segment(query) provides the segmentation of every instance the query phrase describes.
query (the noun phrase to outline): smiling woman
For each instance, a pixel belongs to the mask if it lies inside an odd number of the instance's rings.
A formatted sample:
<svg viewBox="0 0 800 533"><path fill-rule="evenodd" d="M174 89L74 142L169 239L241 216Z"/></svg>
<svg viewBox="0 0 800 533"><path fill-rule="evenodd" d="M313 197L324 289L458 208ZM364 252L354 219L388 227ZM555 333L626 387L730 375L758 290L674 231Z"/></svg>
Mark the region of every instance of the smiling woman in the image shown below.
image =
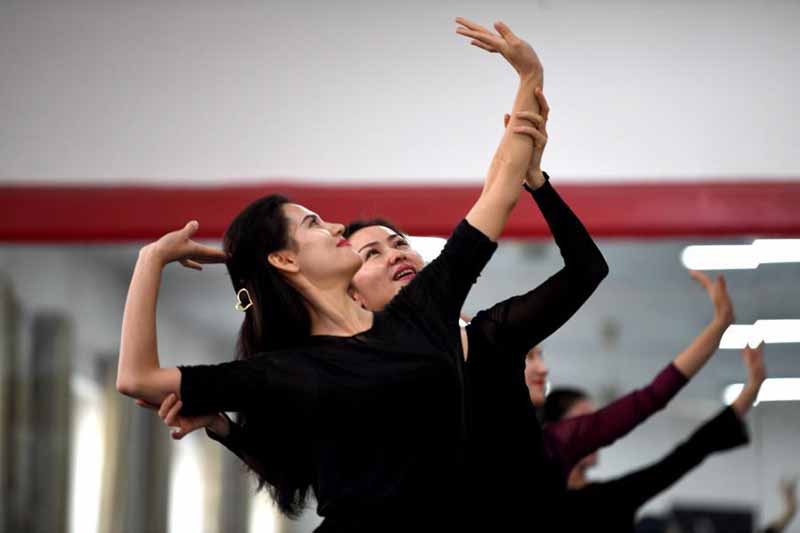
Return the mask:
<svg viewBox="0 0 800 533"><path fill-rule="evenodd" d="M370 221L359 221L349 224L345 232L353 247L363 259L363 265L352 279L351 296L366 309L380 309L403 287L412 281L425 264L421 255L411 247L408 238L387 221L378 219Z"/></svg>

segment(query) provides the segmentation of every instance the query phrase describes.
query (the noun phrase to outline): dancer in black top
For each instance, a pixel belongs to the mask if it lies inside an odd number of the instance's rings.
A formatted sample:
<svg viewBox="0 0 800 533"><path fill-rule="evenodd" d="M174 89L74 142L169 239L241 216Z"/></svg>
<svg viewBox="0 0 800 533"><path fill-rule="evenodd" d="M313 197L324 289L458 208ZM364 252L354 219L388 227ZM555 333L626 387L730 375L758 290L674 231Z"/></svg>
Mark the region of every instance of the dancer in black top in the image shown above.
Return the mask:
<svg viewBox="0 0 800 533"><path fill-rule="evenodd" d="M561 521L558 526L561 531L580 532L592 530L621 532L634 530L635 515L640 507L695 468L709 455L747 444L748 438L743 419L757 397L761 385L765 378L762 345L754 349L748 347L743 350L742 356L748 371L747 384L731 406L727 407L695 431L688 439L659 461L647 467L612 480L597 482L588 481L585 475L586 469L596 462L587 461L577 466L570 477L570 489L567 493ZM563 391L554 390L547 401L550 405L550 416L557 416L557 411L565 409L564 417L590 409L588 397L575 390Z"/></svg>
<svg viewBox="0 0 800 533"><path fill-rule="evenodd" d="M458 324L459 310L470 287L493 252L496 240L519 196L521 179L533 150L524 120L535 120L534 88L541 85L539 61L532 49L499 22L501 51L521 76L511 126L505 133L491 166L480 198L451 236L443 252L381 312L366 311L351 299L346 290L362 261L341 236L343 226L322 221L318 215L279 196L262 197L240 213L225 233L225 253L191 241L198 224L194 221L142 249L131 282L123 320L117 388L125 394L158 404L169 393L180 393L184 416L222 411L240 411L260 447L251 464L260 464L256 471L271 488L282 511L295 513L313 488L324 521L319 531L401 530L419 524L421 519L434 526L452 522L465 485L458 478L464 465L466 422L462 353ZM243 360L224 364L166 369L159 366L155 329L155 309L161 269L172 260L197 269L201 262L226 262L242 308L247 311L238 343Z"/></svg>
<svg viewBox="0 0 800 533"><path fill-rule="evenodd" d="M465 330L464 352L469 379L472 420L470 434L473 456L468 469L471 483L489 489L474 492L482 501L474 510L482 509L495 525L503 518L515 523L525 512L532 492L552 490L546 483L530 484L530 478L540 474L542 466L530 452L542 439L523 378L527 348L548 336L570 318L592 293L609 270L602 255L581 223L551 185L539 166L546 136L547 103L540 91L538 95L544 121L539 127L543 137L536 139L533 157L528 169L525 186L547 221L564 258L565 267L533 290L500 303L477 314ZM389 223L381 220L351 223L345 233L365 262L352 281L351 294L364 308L379 311L422 270L423 263L420 255L410 247L405 235ZM244 459L254 444L239 425L232 424L223 416L189 418L176 416L182 405L171 395L161 406L161 415L169 425L180 426L173 436L179 438L199 426L207 425L211 437L220 441ZM490 504L491 499L502 492L501 506ZM512 498L517 500L517 506L508 506Z"/></svg>

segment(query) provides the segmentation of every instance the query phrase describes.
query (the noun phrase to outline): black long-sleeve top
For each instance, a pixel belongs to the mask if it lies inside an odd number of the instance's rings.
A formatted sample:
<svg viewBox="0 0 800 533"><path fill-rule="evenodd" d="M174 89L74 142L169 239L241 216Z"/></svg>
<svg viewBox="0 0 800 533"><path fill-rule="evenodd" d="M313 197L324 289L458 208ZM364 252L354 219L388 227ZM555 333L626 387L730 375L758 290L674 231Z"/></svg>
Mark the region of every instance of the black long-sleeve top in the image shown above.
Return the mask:
<svg viewBox="0 0 800 533"><path fill-rule="evenodd" d="M476 314L466 329L468 344L466 371L469 389L471 457L466 472L469 494L464 501L471 508L468 513L474 527L476 520L484 520L498 526L500 520L510 524L519 524L519 518L529 512L532 498L552 499L566 489L565 458L572 458L571 449L582 449L557 438L568 435L594 436L587 421L565 423L546 444L524 380L525 356L528 351L563 325L584 303L608 273L608 267L601 253L580 221L550 184L549 180L537 190L528 189L548 224L564 260L564 268L529 292L506 300ZM252 446L242 429L232 424L232 433L223 440L208 433L239 455ZM599 446L616 437L605 435L597 440ZM564 446L564 451L554 450L553 442Z"/></svg>
<svg viewBox="0 0 800 533"><path fill-rule="evenodd" d="M372 531L403 530L422 524L451 524L465 487L458 477L464 472L467 436L464 366L458 317L467 293L497 246L483 234L463 220L452 234L440 256L432 262L381 311L374 313L372 328L351 337L313 336L296 348L263 354L250 360L181 368L182 415L188 416L225 411L243 411L270 423L271 441L248 445L277 476L283 467L279 450L287 450L306 459L297 466L307 468L323 522L318 531Z"/></svg>
<svg viewBox="0 0 800 533"><path fill-rule="evenodd" d="M700 427L685 441L656 463L621 477L606 481L589 483L581 489L568 491L559 527L561 531L570 532L599 531L633 532L636 513L646 502L673 484L700 464L709 455L747 444L748 439L746 427L731 407L727 407Z"/></svg>
<svg viewBox="0 0 800 533"><path fill-rule="evenodd" d="M550 228L564 261L562 269L529 292L506 300L476 314L466 329L468 342L467 374L470 380L472 400L472 470L474 508L482 510L480 519L492 527L512 528L526 522L525 518L535 504L537 516L548 511L549 501L565 490L565 477L549 452L524 380L525 356L528 351L562 326L585 302L608 273L608 267L600 251L583 225L548 181L535 191L528 189Z"/></svg>

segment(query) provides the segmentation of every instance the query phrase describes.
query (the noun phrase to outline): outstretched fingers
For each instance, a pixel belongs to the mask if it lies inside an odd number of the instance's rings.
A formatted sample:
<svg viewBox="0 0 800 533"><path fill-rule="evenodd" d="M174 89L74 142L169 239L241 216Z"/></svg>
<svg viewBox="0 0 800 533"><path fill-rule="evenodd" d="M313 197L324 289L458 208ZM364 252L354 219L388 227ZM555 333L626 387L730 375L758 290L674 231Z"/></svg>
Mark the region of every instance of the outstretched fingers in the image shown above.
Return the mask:
<svg viewBox="0 0 800 533"><path fill-rule="evenodd" d="M482 49L491 53L499 53L499 50L480 41L476 39L474 39L469 43L472 45Z"/></svg>
<svg viewBox="0 0 800 533"><path fill-rule="evenodd" d="M693 270L689 270L689 273L692 279L699 283L702 287L708 291L710 291L712 287L712 282L708 275L701 271Z"/></svg>
<svg viewBox="0 0 800 533"><path fill-rule="evenodd" d="M183 259L179 261L182 266L195 270L202 271L203 269L201 264L193 260L187 259Z"/></svg>
<svg viewBox="0 0 800 533"><path fill-rule="evenodd" d="M486 32L477 31L462 27L456 28L456 33L470 38L494 49L501 49L504 43L502 38L493 34Z"/></svg>
<svg viewBox="0 0 800 533"><path fill-rule="evenodd" d="M494 27L503 39L507 41L512 41L518 38L505 23L501 21L494 22Z"/></svg>
<svg viewBox="0 0 800 533"><path fill-rule="evenodd" d="M465 18L461 17L456 17L455 20L456 23L465 27L472 30L484 32L491 33L487 28L475 22Z"/></svg>
<svg viewBox="0 0 800 533"><path fill-rule="evenodd" d="M192 245L191 251L187 259L196 263L203 263L207 264L218 263L224 263L228 258L227 254L221 249L193 242Z"/></svg>

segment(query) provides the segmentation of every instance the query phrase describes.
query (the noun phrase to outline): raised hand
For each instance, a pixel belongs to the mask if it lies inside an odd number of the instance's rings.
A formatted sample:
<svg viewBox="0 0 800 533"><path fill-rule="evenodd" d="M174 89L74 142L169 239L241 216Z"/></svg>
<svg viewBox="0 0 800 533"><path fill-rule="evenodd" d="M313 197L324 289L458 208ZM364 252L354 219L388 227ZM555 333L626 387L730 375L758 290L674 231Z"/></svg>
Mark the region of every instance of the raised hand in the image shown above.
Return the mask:
<svg viewBox="0 0 800 533"><path fill-rule="evenodd" d="M531 136L534 142L533 153L527 170L525 179L529 186L535 189L544 184L544 176L541 169L541 161L544 149L548 139L546 127L550 109L542 89L537 87L534 92L538 102L541 114L537 114L532 112L522 112L515 114L520 118L527 120L533 124L533 126L519 126L514 128L513 131ZM508 127L511 117L508 113L504 115L504 126Z"/></svg>
<svg viewBox="0 0 800 533"><path fill-rule="evenodd" d="M748 380L747 385L760 386L766 378L766 369L764 364L763 351L763 342L753 349L748 344L742 351L741 355L748 372Z"/></svg>
<svg viewBox="0 0 800 533"><path fill-rule="evenodd" d="M528 43L516 36L504 22L495 22L494 27L498 33L494 33L478 24L458 16L454 21L460 26L455 30L459 34L471 38L470 44L492 53L501 53L521 77L532 77L543 80L543 70L542 65L536 53Z"/></svg>
<svg viewBox="0 0 800 533"><path fill-rule="evenodd" d="M223 436L227 435L229 428L227 418L219 414L190 417L185 417L178 414L183 404L175 394L170 394L164 400L160 406L152 404L140 399L136 399L136 404L141 407L158 411L158 415L168 427L177 428L171 432L172 439L179 440L188 434L198 429L206 427L213 432Z"/></svg>
<svg viewBox="0 0 800 533"><path fill-rule="evenodd" d="M154 251L164 265L173 261L177 261L185 267L197 270L202 270L202 263L225 263L227 256L223 250L198 243L190 239L198 229L200 224L196 221L189 221L182 229L165 234L155 242L149 245Z"/></svg>
<svg viewBox="0 0 800 533"><path fill-rule="evenodd" d="M785 479L781 481L780 486L781 493L786 507L792 510L792 514L796 511L797 505L797 495L796 493L797 481L796 477L791 479Z"/></svg>
<svg viewBox="0 0 800 533"><path fill-rule="evenodd" d="M740 418L744 417L751 407L757 400L760 388L766 377L766 371L763 359L763 343L761 343L755 348L746 345L741 354L747 370L748 374L747 382L738 396L733 402L732 407Z"/></svg>
<svg viewBox="0 0 800 533"><path fill-rule="evenodd" d="M718 275L715 281L712 282L711 278L701 271L690 270L690 276L702 286L706 291L714 306L715 312L715 320L726 327L733 323L734 319L734 311L732 302L728 293L725 279L723 275Z"/></svg>

